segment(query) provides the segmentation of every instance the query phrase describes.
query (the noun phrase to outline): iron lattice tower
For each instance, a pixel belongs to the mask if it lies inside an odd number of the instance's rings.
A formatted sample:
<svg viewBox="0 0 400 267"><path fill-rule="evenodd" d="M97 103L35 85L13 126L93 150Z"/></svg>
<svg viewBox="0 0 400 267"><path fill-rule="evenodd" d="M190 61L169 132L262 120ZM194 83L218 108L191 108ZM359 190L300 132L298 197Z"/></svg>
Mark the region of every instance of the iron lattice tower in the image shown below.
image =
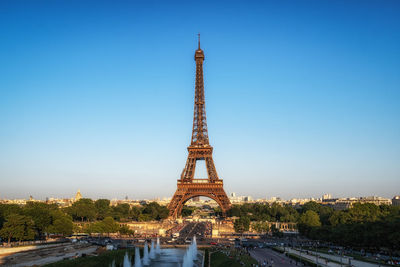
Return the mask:
<svg viewBox="0 0 400 267"><path fill-rule="evenodd" d="M209 143L205 107L203 72L204 53L200 46L200 36L199 34L198 47L194 57L196 64L195 96L194 105L194 113L192 133L191 143L188 148L188 156L185 167L177 184L177 189L168 207L170 212L169 215L173 218L180 216L183 207L186 202L191 199L198 196L203 196L208 197L216 201L222 210L223 214L230 208L231 204L223 188L223 180L218 177L212 156L213 148ZM208 178L204 179L195 179L194 177L197 160L205 160Z"/></svg>

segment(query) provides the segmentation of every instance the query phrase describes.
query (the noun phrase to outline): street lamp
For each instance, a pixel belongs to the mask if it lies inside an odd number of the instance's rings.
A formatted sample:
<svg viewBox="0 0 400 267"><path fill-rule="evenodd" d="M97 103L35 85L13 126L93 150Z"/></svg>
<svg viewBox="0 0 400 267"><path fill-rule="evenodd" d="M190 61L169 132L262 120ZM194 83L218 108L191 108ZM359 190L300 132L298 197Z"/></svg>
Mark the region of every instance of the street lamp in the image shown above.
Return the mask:
<svg viewBox="0 0 400 267"><path fill-rule="evenodd" d="M300 257L301 259L302 248L302 244L300 244Z"/></svg>
<svg viewBox="0 0 400 267"><path fill-rule="evenodd" d="M340 263L341 267L342 267L342 262L343 252L344 251L340 250Z"/></svg>

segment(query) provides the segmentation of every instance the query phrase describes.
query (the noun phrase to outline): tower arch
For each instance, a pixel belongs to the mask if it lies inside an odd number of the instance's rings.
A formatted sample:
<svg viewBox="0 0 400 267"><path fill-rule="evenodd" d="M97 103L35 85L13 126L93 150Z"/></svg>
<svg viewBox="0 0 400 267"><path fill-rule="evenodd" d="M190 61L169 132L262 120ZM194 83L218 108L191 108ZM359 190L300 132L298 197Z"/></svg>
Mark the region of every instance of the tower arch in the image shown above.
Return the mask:
<svg viewBox="0 0 400 267"><path fill-rule="evenodd" d="M226 213L228 210L226 206L224 204L218 197L214 195L209 193L204 193L206 194L196 194L190 195L184 198L179 205L178 209L177 210L177 215L178 217L181 215L183 207L189 200L194 198L197 197L206 197L211 199L215 201L221 209L223 214L226 215Z"/></svg>

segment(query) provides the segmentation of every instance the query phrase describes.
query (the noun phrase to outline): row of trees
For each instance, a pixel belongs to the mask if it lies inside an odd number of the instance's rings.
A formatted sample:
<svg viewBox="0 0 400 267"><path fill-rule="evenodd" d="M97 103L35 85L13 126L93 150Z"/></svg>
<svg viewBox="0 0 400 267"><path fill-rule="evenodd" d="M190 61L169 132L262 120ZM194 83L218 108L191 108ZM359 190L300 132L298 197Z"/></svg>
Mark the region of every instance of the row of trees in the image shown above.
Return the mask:
<svg viewBox="0 0 400 267"><path fill-rule="evenodd" d="M79 231L84 232L90 234L94 233L110 235L108 234L112 233L119 233L125 235L129 234L133 234L133 231L126 225L121 225L115 221L112 217L107 217L103 219L103 220L91 223L85 224L85 226L84 227L79 229Z"/></svg>
<svg viewBox="0 0 400 267"><path fill-rule="evenodd" d="M59 209L57 205L48 205L43 203L29 202L26 205L22 206L11 204L0 204L0 237L1 237L9 242L13 240L21 241L26 240L30 240L50 234L67 235L71 235L73 231L73 225L72 218Z"/></svg>
<svg viewBox="0 0 400 267"><path fill-rule="evenodd" d="M367 248L372 249L377 249L384 247L392 250L396 250L400 249L400 232L397 230L400 229L400 207L390 206L385 205L377 206L373 204L365 204L357 203L351 209L340 211L332 211L328 213L320 209L317 205L312 209L301 215L298 223L299 231L306 236L315 239L327 241L346 246Z"/></svg>
<svg viewBox="0 0 400 267"><path fill-rule="evenodd" d="M94 201L88 198L84 198L72 204L72 206L65 208L65 212L71 216L74 221L89 221L102 220L107 217L111 217L115 220L123 222L124 221L144 221L159 220L167 218L169 212L166 206L162 206L155 202L139 206L131 206L125 203L114 206L110 206L110 201L107 199L101 199Z"/></svg>
<svg viewBox="0 0 400 267"><path fill-rule="evenodd" d="M229 210L227 215L231 217L233 216L240 217L246 216L252 221L267 221L272 222L270 221L287 222L297 222L299 214L297 210L290 205L286 205L282 206L277 203L272 203L271 205L267 204L258 203L250 204L252 203L247 203L242 205L233 205L231 209Z"/></svg>
<svg viewBox="0 0 400 267"><path fill-rule="evenodd" d="M134 221L147 221L164 219L168 217L168 210L165 206L161 206L155 202L139 206L135 206L131 207L127 204L119 204L115 206L110 206L110 201L106 199L101 199L94 201L90 199L84 198L76 202L72 206L65 208L60 208L55 204L49 204L37 202L30 202L22 206L14 204L0 204L0 237L9 242L13 240L17 241L41 239L52 234L63 236L67 236L72 234L74 230L89 233L97 233L106 234L118 232L122 234L130 234L131 232L127 226L120 227L117 222ZM74 229L74 222L85 222L85 228Z"/></svg>
<svg viewBox="0 0 400 267"><path fill-rule="evenodd" d="M258 203L254 204L234 205L228 215L240 217L234 224L235 230L238 232L248 231L251 223L253 229L259 232L265 232L272 229L268 229L267 221L293 222L297 223L300 233L310 238L332 242L341 245L354 247L375 248L385 247L393 250L400 249L400 214L400 207L384 205L379 206L368 203L364 204L356 203L349 209L337 211L330 207L314 202L309 202L297 209L287 205L282 206L275 203L271 205Z"/></svg>
<svg viewBox="0 0 400 267"><path fill-rule="evenodd" d="M234 227L237 232L249 231L250 224L257 232L266 232L273 229L269 229L267 221L293 222L297 223L300 233L310 238L328 241L347 246L377 248L383 246L392 249L400 249L400 207L357 203L352 208L337 212L333 208L313 202L309 202L297 209L288 205L281 206L275 203L271 204L254 204L234 205L227 215L240 217L235 222ZM129 234L130 230L126 226L120 227L118 222L160 220L168 217L168 208L154 202L144 205L131 207L127 204L119 204L115 206L110 206L110 200L102 199L94 201L90 199L81 199L68 208L60 208L56 205L34 202L29 202L23 206L8 204L0 204L0 237L8 241L15 240L19 241L45 237L50 234L71 235L74 229L73 221L84 222L85 227L78 230L90 233L110 233L119 232L123 234ZM187 216L193 212L193 208L185 208L183 212Z"/></svg>

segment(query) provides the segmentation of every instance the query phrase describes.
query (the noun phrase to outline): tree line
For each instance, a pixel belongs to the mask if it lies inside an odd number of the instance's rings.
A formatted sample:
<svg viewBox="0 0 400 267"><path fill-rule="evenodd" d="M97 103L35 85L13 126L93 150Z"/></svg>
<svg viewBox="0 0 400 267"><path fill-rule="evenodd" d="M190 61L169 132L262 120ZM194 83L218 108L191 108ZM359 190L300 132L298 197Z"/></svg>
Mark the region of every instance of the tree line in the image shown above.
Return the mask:
<svg viewBox="0 0 400 267"><path fill-rule="evenodd" d="M101 199L94 201L85 197L75 202L69 207L61 208L56 204L49 204L38 202L29 202L25 205L9 204L0 204L0 237L4 241L19 241L39 239L44 239L50 235L69 236L75 231L82 231L88 233L97 233L106 234L118 232L121 234L130 234L132 233L126 225L120 224L117 222L162 220L168 217L168 207L162 206L155 202L138 206L131 206L128 204L119 204L111 207L109 199ZM77 227L77 222L81 223L84 222L84 227Z"/></svg>
<svg viewBox="0 0 400 267"><path fill-rule="evenodd" d="M21 206L14 204L0 204L0 237L8 242L13 241L18 241L31 240L43 237L51 233L63 235L71 235L73 231L73 225L72 218L62 210L55 204L49 204L34 202L29 202L25 205Z"/></svg>
<svg viewBox="0 0 400 267"><path fill-rule="evenodd" d="M79 221L83 222L87 221L102 220L107 217L112 217L114 220L122 222L131 221L148 221L164 219L168 217L169 211L166 206L162 206L155 202L150 203L138 206L131 206L126 203L118 204L114 206L110 206L110 200L106 199L99 199L95 201L88 198L83 198L78 201L73 203L71 206L64 209L66 213L72 217L74 221Z"/></svg>
<svg viewBox="0 0 400 267"><path fill-rule="evenodd" d="M400 249L400 207L384 205L379 206L368 203L363 204L359 203L354 204L350 209L339 211L321 209L321 205L315 204L309 205L307 210L301 214L298 224L299 230L302 234L310 238L330 242L344 246L356 248L367 248L371 250L378 250L383 247L390 249L392 251Z"/></svg>
<svg viewBox="0 0 400 267"><path fill-rule="evenodd" d="M309 202L298 208L287 205L254 203L254 204L233 205L226 215L239 217L234 223L235 231L240 232L248 231L251 225L255 231L260 232L276 231L278 229L269 229L267 222L292 222L297 223L299 232L304 236L314 239L332 242L339 245L355 247L374 248L385 247L393 250L400 249L400 207L393 206L355 203L350 209L336 211L331 207L314 202ZM122 224L129 221L142 221L161 220L168 217L168 210L166 206L161 206L154 202L148 204L132 207L128 204L119 204L111 207L109 199L101 199L94 201L86 197L75 202L69 207L61 208L56 205L37 202L30 202L22 206L14 204L0 204L0 236L4 242L42 239L51 234L66 236L70 235L75 231L82 231L88 233L100 233L105 234L117 232L124 234L131 233L128 227ZM193 212L193 208L186 208L183 213L187 216ZM84 227L76 228L79 222Z"/></svg>
<svg viewBox="0 0 400 267"><path fill-rule="evenodd" d="M400 213L400 207L385 205L378 206L370 203L355 203L351 208L338 211L329 206L324 205L314 202L309 202L298 208L295 208L289 205L281 205L274 203L270 205L258 203L252 204L234 205L227 215L240 217L234 223L235 231L240 232L248 231L251 225L256 232L264 232L271 230L265 222L293 222L297 223L298 229L301 234L312 239L330 242L343 246L358 247L373 249L377 249L381 247L385 247L392 250L396 250L400 249Z"/></svg>

